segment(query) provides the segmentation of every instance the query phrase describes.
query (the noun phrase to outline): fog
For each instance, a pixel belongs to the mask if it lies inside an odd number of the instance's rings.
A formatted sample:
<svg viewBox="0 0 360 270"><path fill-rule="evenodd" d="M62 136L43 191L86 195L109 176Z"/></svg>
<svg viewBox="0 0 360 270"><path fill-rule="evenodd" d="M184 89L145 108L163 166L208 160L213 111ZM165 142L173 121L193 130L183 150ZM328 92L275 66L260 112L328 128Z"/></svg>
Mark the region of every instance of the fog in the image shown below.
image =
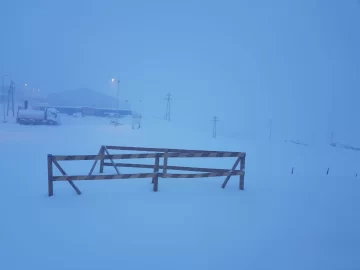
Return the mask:
<svg viewBox="0 0 360 270"><path fill-rule="evenodd" d="M102 269L210 270L227 269L299 269L360 269L360 219L359 174L360 129L358 123L360 92L360 0L215 0L130 0L71 0L0 0L0 81L2 89L0 99L0 180L0 269L55 269ZM3 115L5 95L11 81L15 83L14 115ZM213 137L213 117L219 120ZM166 99L169 93L172 99L168 105Z"/></svg>
<svg viewBox="0 0 360 270"><path fill-rule="evenodd" d="M360 6L358 1L313 0L295 1L276 0L272 1L187 1L93 1L1 0L0 5L1 14L0 21L1 42L0 47L0 74L9 74L5 79L6 86L11 78L20 90L26 82L30 88L39 88L44 94L86 88L116 97L116 86L110 82L112 78L120 79L120 98L140 107L146 116L163 117L166 106L164 99L167 93L172 93L172 121L201 130L211 130L211 120L214 115L219 116L219 132L225 135L242 134L252 138L260 129L267 133L269 119L273 120L273 138L284 139L289 138L321 143L328 142L332 130L337 140L360 145L358 123L360 78L358 74L360 66L359 38ZM268 138L261 130L261 137Z"/></svg>

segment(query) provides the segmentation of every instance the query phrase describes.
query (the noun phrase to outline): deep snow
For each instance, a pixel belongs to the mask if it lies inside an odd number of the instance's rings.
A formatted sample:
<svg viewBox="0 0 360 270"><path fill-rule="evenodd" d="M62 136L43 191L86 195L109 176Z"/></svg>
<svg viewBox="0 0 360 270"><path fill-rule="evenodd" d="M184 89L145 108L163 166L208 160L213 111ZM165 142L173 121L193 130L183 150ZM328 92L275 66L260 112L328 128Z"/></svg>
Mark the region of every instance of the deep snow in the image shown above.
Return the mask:
<svg viewBox="0 0 360 270"><path fill-rule="evenodd" d="M355 176L359 169L359 152L335 148L324 145L300 146L288 142L237 140L219 137L215 140L208 134L194 132L159 120L143 119L142 129L132 130L130 124L116 127L109 125L109 119L91 118L75 118L63 116L62 126L21 126L11 123L0 126L1 163L0 214L0 269L102 269L302 269L360 269L360 198L358 194L360 177ZM245 185L245 191L238 190L238 177L232 177L225 189L220 188L223 178L203 179L159 179L159 192L154 193L149 179L142 179L107 181L81 181L75 182L83 193L79 197L67 182L54 183L54 197L47 197L47 175L46 154L96 154L101 145L116 145L242 151L247 151ZM214 166L220 168L231 168L233 160L170 160L171 165ZM81 173L90 171L91 162L62 162L63 168L69 173Z"/></svg>

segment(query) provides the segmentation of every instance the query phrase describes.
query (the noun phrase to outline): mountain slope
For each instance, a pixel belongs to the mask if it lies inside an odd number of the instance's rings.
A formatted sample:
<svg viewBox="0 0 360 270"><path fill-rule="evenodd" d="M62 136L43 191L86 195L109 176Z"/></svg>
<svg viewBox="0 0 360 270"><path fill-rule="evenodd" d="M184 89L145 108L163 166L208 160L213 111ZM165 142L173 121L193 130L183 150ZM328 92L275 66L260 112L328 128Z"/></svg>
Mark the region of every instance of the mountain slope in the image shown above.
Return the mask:
<svg viewBox="0 0 360 270"><path fill-rule="evenodd" d="M63 92L53 93L49 95L47 100L50 106L55 106L83 107L108 108L117 108L117 99L113 97L85 88L80 88L80 89L65 91ZM127 101L119 100L119 108L128 110L130 107Z"/></svg>

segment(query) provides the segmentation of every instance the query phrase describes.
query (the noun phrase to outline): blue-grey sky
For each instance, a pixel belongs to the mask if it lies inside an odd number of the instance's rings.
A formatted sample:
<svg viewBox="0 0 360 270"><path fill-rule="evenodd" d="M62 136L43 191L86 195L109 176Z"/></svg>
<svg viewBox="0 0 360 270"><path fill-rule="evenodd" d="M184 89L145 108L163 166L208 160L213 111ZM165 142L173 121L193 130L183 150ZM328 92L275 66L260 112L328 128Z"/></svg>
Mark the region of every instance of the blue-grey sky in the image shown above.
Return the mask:
<svg viewBox="0 0 360 270"><path fill-rule="evenodd" d="M360 109L357 105L360 97L360 3L356 0L271 0L215 0L190 0L172 1L158 0L98 1L0 0L0 30L1 34L0 53L0 74L8 73L20 87L24 83L52 92L86 87L108 94L115 94L115 87L110 84L111 77L121 78L121 96L134 102L141 99L155 113L162 114L165 109L164 98L167 92L173 93L173 120L191 120L193 125L208 126L213 115L222 119L222 127L240 130L253 125L267 125L268 118L273 118L275 135L282 133L307 139L316 136L326 139L333 128L344 139L360 135L358 126Z"/></svg>

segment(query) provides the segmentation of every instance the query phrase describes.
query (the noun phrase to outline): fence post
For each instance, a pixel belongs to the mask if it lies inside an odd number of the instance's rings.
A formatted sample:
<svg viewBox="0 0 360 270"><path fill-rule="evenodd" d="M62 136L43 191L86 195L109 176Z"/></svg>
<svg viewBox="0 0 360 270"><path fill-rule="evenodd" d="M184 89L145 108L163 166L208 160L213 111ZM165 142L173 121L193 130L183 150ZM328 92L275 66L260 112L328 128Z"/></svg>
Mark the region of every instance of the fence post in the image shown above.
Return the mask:
<svg viewBox="0 0 360 270"><path fill-rule="evenodd" d="M244 175L245 173L245 154L244 157L241 158L240 165L240 169L244 174L242 175L240 175L240 190L244 190L244 181L245 175Z"/></svg>
<svg viewBox="0 0 360 270"><path fill-rule="evenodd" d="M154 184L153 187L153 191L156 192L158 191L158 178L159 166L160 160L159 156L156 156L155 160L154 173L155 173L157 174L153 177L152 182Z"/></svg>
<svg viewBox="0 0 360 270"><path fill-rule="evenodd" d="M47 157L48 169L48 196L53 196L53 157L50 153Z"/></svg>
<svg viewBox="0 0 360 270"><path fill-rule="evenodd" d="M103 173L104 171L104 159L103 157L100 161L100 173ZM105 146L102 146L101 148L100 155L103 155L101 156L105 155Z"/></svg>
<svg viewBox="0 0 360 270"><path fill-rule="evenodd" d="M153 177L155 178L154 181L153 191L156 192L158 191L158 174L157 174Z"/></svg>
<svg viewBox="0 0 360 270"><path fill-rule="evenodd" d="M166 174L167 174L168 159L168 150L166 150L164 154L164 162L163 171L163 175Z"/></svg>

